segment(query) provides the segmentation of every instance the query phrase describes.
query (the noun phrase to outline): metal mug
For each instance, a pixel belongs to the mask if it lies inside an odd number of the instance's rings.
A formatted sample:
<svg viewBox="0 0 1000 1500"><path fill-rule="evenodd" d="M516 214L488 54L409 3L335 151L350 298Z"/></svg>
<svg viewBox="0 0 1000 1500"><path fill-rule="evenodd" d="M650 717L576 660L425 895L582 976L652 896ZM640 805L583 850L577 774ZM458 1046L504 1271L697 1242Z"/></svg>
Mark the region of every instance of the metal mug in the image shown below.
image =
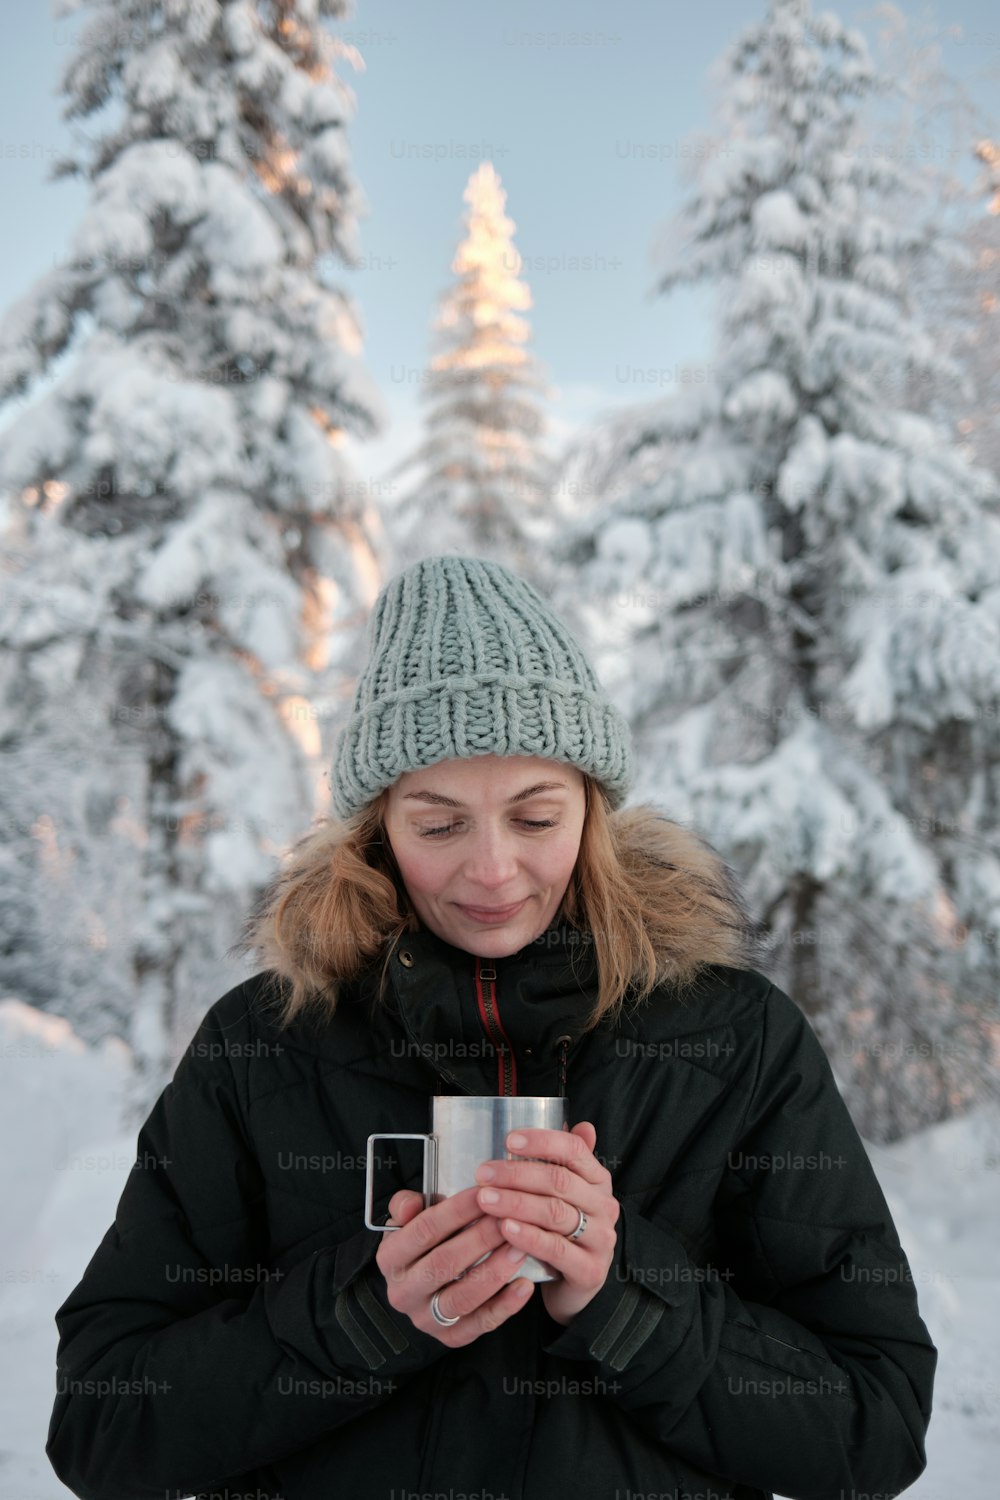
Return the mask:
<svg viewBox="0 0 1000 1500"><path fill-rule="evenodd" d="M567 1129L568 1099L563 1096L487 1096L432 1096L432 1128L430 1133L373 1133L367 1139L364 1226L378 1232L391 1232L404 1226L373 1223L374 1170L373 1147L376 1140L419 1140L423 1142L423 1192L426 1208L476 1183L475 1172L484 1161L508 1159L531 1159L506 1151L506 1135L518 1128ZM561 1279L546 1264L527 1255L515 1275L537 1282ZM486 1259L490 1251L473 1264Z"/></svg>

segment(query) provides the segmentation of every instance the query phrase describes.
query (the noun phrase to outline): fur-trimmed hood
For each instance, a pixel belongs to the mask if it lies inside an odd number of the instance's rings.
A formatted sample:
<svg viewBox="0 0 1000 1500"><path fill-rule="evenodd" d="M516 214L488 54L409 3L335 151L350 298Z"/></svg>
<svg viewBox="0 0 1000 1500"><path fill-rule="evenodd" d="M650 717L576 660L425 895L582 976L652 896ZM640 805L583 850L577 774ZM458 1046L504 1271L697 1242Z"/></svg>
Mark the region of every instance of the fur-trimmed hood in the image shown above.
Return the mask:
<svg viewBox="0 0 1000 1500"><path fill-rule="evenodd" d="M661 980L687 986L705 965L721 964L737 968L754 967L762 960L766 930L750 914L736 874L720 855L698 832L665 816L647 803L614 814L613 821L619 836L622 862L647 914L646 932L657 954Z"/></svg>
<svg viewBox="0 0 1000 1500"><path fill-rule="evenodd" d="M555 1092L564 1076L569 1053L595 1023L600 987L599 948L591 932L560 918L516 953L489 959L453 945L415 920L359 978L338 986L337 1010L345 1003L353 1019L341 1013L341 1027L328 1027L331 1008L321 1002L299 1014L286 1030L274 1031L273 1040L333 1057L338 1054L342 1027L357 1028L359 1048L382 1031L378 1014L404 1031L414 1056L426 1059L450 1084L471 1092L503 1091L513 1081L499 1070L494 1049L485 1061L481 976L489 975L516 1071L515 1091ZM759 959L762 933L749 914L732 870L701 836L646 805L622 811L610 819L628 896L655 957L656 985L649 1002L674 1005L688 998L714 967L753 971ZM633 980L621 999L624 1011L640 1001L648 986ZM434 1092L434 1075L429 1070L426 1083Z"/></svg>
<svg viewBox="0 0 1000 1500"><path fill-rule="evenodd" d="M656 982L687 988L708 964L752 969L763 959L764 930L749 913L736 876L716 850L695 831L671 819L648 803L610 813L607 824L620 872L617 891L633 956L641 944L655 961ZM295 988L321 997L342 981L351 982L382 972L391 942L362 962L350 953L360 909L334 904L325 893L331 889L331 868L339 853L330 833L320 828L305 840L291 871L283 873L263 899L235 952L255 951L263 967L272 973L277 990ZM565 926L576 964L583 963L587 923L571 919L562 907L553 924L521 952L534 957L558 941L557 930ZM414 913L396 929L404 938L426 930ZM357 881L360 861L355 857L350 875Z"/></svg>

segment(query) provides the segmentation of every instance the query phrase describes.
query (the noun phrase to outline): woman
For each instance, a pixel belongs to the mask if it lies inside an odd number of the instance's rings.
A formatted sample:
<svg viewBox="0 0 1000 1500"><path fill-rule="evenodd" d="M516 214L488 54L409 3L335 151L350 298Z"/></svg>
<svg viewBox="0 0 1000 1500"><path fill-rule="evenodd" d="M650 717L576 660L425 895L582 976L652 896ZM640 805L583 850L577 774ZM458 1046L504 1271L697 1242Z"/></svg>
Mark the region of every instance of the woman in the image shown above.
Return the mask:
<svg viewBox="0 0 1000 1500"><path fill-rule="evenodd" d="M818 1042L797 1006L752 966L760 943L728 868L700 838L648 807L621 808L633 775L629 734L572 636L523 579L481 558L436 557L419 562L388 582L369 621L368 656L332 766L335 820L308 835L248 923L244 939L265 967L213 1004L138 1136L138 1161L108 1233L59 1313L59 1383L46 1452L63 1482L86 1500L162 1500L187 1495L404 1500L417 1494L620 1500L639 1495L835 1500L895 1494L922 1473L936 1357L888 1209ZM433 1094L567 1094L572 1129L508 1136L510 1158L482 1164L476 1185L425 1208L416 1159L382 1158L375 1212L400 1228L384 1236L363 1227L364 1148L369 1133L426 1131ZM558 1279L538 1285L516 1274L524 1253L548 1262Z"/></svg>

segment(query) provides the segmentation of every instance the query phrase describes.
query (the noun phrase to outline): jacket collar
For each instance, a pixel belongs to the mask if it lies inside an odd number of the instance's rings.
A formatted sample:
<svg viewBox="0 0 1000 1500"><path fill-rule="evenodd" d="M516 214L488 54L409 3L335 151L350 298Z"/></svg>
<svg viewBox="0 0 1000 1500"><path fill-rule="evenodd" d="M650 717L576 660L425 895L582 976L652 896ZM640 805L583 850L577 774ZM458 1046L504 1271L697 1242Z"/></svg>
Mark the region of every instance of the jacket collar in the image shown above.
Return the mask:
<svg viewBox="0 0 1000 1500"><path fill-rule="evenodd" d="M567 1063L584 1031L597 994L597 966L590 936L564 923L555 924L515 954L493 959L477 956L444 940L425 927L400 937L388 962L395 1007L416 1053L425 1058L459 1089L476 1094L503 1093L501 1059L496 1030L484 1022L485 1012L499 1018L501 1033L513 1052L517 1094L560 1092L560 1045Z"/></svg>

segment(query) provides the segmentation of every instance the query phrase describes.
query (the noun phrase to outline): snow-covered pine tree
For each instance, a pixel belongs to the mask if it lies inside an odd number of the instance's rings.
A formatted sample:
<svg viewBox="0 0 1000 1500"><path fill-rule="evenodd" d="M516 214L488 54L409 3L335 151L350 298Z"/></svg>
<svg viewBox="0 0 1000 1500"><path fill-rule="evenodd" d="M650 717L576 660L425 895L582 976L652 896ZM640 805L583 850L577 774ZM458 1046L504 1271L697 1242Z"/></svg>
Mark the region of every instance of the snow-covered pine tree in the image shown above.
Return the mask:
<svg viewBox="0 0 1000 1500"><path fill-rule="evenodd" d="M972 259L972 270L965 283L968 317L955 352L969 378L971 397L958 420L958 430L972 460L991 471L1000 483L1000 301L1000 142L985 138L977 144L974 154L982 169L976 192L981 209L966 231L966 243Z"/></svg>
<svg viewBox="0 0 1000 1500"><path fill-rule="evenodd" d="M997 358L1000 309L1000 149L996 146L997 121L975 101L964 84L944 67L940 29L926 18L912 19L892 4L878 7L881 67L897 84L899 97L891 121L880 121L876 112L865 128L874 136L873 149L907 162L925 178L925 192L898 197L895 212L906 212L943 253L910 267L908 293L911 305L919 307L935 346L954 360L956 379L941 383L930 380L918 368L909 371L904 405L946 423L962 454L1000 479L1000 362Z"/></svg>
<svg viewBox="0 0 1000 1500"><path fill-rule="evenodd" d="M714 379L678 399L632 412L598 445L605 495L560 553L568 589L556 601L594 643L597 665L636 727L641 778L635 792L700 830L740 872L773 940L769 973L814 1017L861 1129L886 1140L962 1107L995 1075L1000 983L1000 525L996 482L949 446L947 431L899 402L913 369L948 376L908 292L908 269L927 245L892 204L921 185L904 160L860 135L859 118L878 89L891 102L862 37L827 11L813 16L805 0L773 0L762 23L749 26L728 49L720 72L725 128L711 149L698 149L695 188L670 236L660 290L701 281L718 285L722 303Z"/></svg>
<svg viewBox="0 0 1000 1500"><path fill-rule="evenodd" d="M427 409L425 439L393 472L397 475L415 468L417 473L385 522L397 565L432 552L470 552L508 564L537 579L540 564L539 545L546 535L546 497L552 467L542 448L546 424L540 401L546 390L540 367L526 347L531 328L523 313L532 305L530 289L520 277L522 262L513 240L514 224L505 212L506 195L494 166L486 161L471 174L465 190L465 233L451 265L457 279L444 295L435 322L434 353L419 392Z"/></svg>
<svg viewBox="0 0 1000 1500"><path fill-rule="evenodd" d="M136 1050L136 1111L150 1099L207 1005L246 972L231 961L247 906L273 876L275 858L324 806L316 699L338 706L348 691L359 631L378 586L378 527L340 452L346 432L367 437L384 425L384 412L362 365L358 311L335 280L335 262L357 263L356 220L365 203L352 178L345 132L355 97L335 71L347 49L323 23L347 14L346 0L64 0L84 16L62 84L68 118L94 117L96 127L54 174L82 174L93 196L66 258L9 310L0 327L0 399L22 399L0 449L0 488L8 492L0 639L6 647L0 697L5 793L0 811L14 838L0 877L0 960L4 991L68 1015L84 1037L115 1029ZM18 937L27 891L35 917Z"/></svg>

